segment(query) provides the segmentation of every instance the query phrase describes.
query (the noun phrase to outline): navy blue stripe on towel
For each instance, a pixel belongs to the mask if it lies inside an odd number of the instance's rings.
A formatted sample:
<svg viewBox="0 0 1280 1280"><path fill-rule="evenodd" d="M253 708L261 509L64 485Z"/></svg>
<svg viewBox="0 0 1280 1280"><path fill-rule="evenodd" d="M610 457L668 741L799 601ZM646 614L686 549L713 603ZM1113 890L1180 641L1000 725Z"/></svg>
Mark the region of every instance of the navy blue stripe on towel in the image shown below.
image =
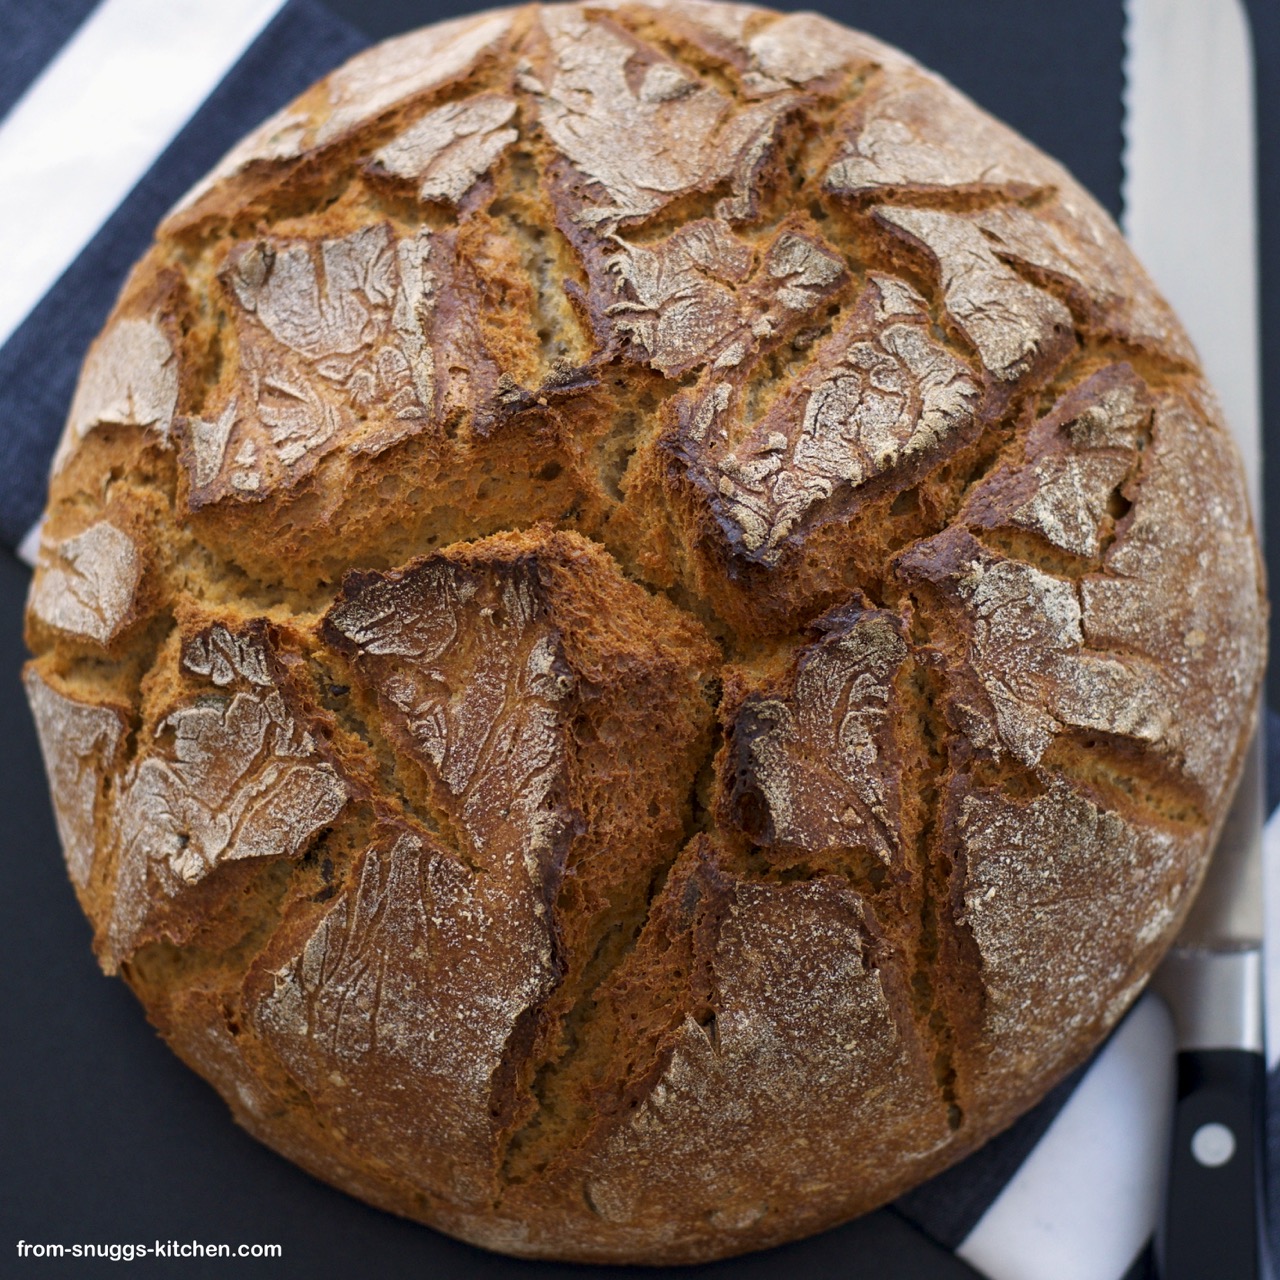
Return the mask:
<svg viewBox="0 0 1280 1280"><path fill-rule="evenodd" d="M1072 1094L1090 1064L1083 1065L1064 1078L1039 1104L968 1158L899 1198L893 1206L900 1214L939 1243L952 1250L960 1246L1029 1155Z"/></svg>
<svg viewBox="0 0 1280 1280"><path fill-rule="evenodd" d="M96 0L28 0L0 6L0 117L6 115L96 7Z"/></svg>

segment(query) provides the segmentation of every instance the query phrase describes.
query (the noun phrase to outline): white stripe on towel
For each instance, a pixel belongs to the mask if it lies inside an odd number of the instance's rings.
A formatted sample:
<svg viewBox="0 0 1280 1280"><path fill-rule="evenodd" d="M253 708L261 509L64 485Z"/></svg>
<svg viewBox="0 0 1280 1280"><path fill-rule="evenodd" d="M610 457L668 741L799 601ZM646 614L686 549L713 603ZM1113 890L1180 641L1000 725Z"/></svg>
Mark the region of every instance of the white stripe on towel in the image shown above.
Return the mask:
<svg viewBox="0 0 1280 1280"><path fill-rule="evenodd" d="M1120 1280L1147 1242L1155 1226L1174 1097L1175 1044L1171 1016L1157 996L1144 995L1087 1071L1042 1138L956 1252L960 1257L992 1280Z"/></svg>
<svg viewBox="0 0 1280 1280"><path fill-rule="evenodd" d="M0 123L0 242L7 246L4 286L0 293L0 344L2 346L145 173L282 4L284 0L220 0L215 4L180 0L103 0Z"/></svg>

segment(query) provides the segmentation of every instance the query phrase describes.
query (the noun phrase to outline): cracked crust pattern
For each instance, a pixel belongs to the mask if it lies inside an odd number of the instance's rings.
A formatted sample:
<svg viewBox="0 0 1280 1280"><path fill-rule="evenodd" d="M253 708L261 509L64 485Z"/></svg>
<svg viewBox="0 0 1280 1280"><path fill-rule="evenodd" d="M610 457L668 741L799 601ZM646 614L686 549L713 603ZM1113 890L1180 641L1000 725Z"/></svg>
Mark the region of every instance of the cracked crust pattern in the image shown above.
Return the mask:
<svg viewBox="0 0 1280 1280"><path fill-rule="evenodd" d="M332 763L322 757L312 730L290 709L285 690L272 672L265 635L256 627L237 632L216 624L182 641L177 673L156 671L194 689L143 730L146 741L120 779L110 823L117 843L108 955L115 964L132 953L148 933L181 942L200 906L184 906L184 899L221 866L238 861L290 857L305 849L314 835L338 816L349 796Z"/></svg>
<svg viewBox="0 0 1280 1280"><path fill-rule="evenodd" d="M969 368L931 336L921 298L902 281L873 277L847 328L827 343L811 371L784 388L773 405L745 439L732 441L732 383L717 383L709 395L710 421L698 410L690 425L701 453L690 457L692 478L709 494L709 505L731 546L769 568L781 561L787 539L806 521L837 511L875 478L923 458L933 459L975 424L974 406L980 392ZM714 448L720 440L730 446L719 451Z"/></svg>
<svg viewBox="0 0 1280 1280"><path fill-rule="evenodd" d="M954 1162L1033 1103L1114 1025L1177 932L1228 804L1259 698L1266 602L1238 460L1186 337L1105 215L1062 169L902 54L820 17L698 0L610 1L496 11L415 32L361 54L256 130L170 212L87 359L58 454L28 615L28 689L68 865L105 968L121 971L175 1050L222 1093L245 1128L312 1172L379 1205L498 1251L585 1261L689 1263L780 1243L869 1209Z"/></svg>
<svg viewBox="0 0 1280 1280"><path fill-rule="evenodd" d="M28 607L41 624L67 634L106 646L117 638L133 611L142 572L141 556L131 538L107 520L100 520L79 534L52 544L42 538Z"/></svg>
<svg viewBox="0 0 1280 1280"><path fill-rule="evenodd" d="M62 692L35 669L28 669L24 680L54 798L54 813L69 872L78 890L86 889L93 871L96 852L96 815L103 776L113 773L128 724L124 708L106 703L88 703Z"/></svg>
<svg viewBox="0 0 1280 1280"><path fill-rule="evenodd" d="M788 845L811 852L863 848L888 866L903 861L902 753L894 737L905 720L896 706L895 682L910 656L896 616L882 612L858 612L824 618L822 638L797 652L794 680L784 692L754 687L736 713L731 739L738 756L732 801L737 821L760 846Z"/></svg>
<svg viewBox="0 0 1280 1280"><path fill-rule="evenodd" d="M481 176L487 173L507 146L519 139L518 131L509 126L519 104L512 98L501 95L482 95L463 103L449 104L426 114L374 154L373 164L393 176L413 179L419 183L418 194L421 200L449 200L456 205Z"/></svg>
<svg viewBox="0 0 1280 1280"><path fill-rule="evenodd" d="M256 1033L360 1154L410 1172L410 1179L465 1207L488 1203L493 1141L488 1098L513 1029L556 980L551 943L535 894L477 875L419 832L390 830L370 844L353 871L353 883L316 919L314 908L287 918L279 935L256 961L245 982L245 1011ZM507 977L499 989L485 979L499 966Z"/></svg>
<svg viewBox="0 0 1280 1280"><path fill-rule="evenodd" d="M56 475L76 445L93 430L112 425L143 427L154 433L162 443L167 441L177 400L178 370L173 344L161 317L155 315L136 318L121 318L109 323L93 345L83 367L68 418L66 432L52 465Z"/></svg>
<svg viewBox="0 0 1280 1280"><path fill-rule="evenodd" d="M390 420L378 439L382 447L428 414L434 387L432 354L420 324L435 282L428 265L432 245L427 232L396 243L387 224L320 241L262 240L236 248L223 271L224 288L234 301L236 337L242 379L223 406L213 405L208 418L188 419L184 429L193 505L215 502L229 491L254 494L287 485L323 451L358 440L360 419L373 407Z"/></svg>

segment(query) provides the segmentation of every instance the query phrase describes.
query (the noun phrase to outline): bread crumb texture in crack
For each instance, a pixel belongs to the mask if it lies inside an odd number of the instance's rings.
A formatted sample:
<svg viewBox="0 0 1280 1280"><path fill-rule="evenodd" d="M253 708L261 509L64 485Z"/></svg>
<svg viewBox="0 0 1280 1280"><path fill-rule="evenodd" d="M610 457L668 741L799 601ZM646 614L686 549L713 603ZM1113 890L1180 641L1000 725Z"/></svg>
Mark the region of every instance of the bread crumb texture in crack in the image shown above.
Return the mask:
<svg viewBox="0 0 1280 1280"><path fill-rule="evenodd" d="M314 907L304 907L257 964L245 989L255 1024L324 1116L373 1157L391 1161L416 1187L464 1209L491 1203L504 1135L528 1115L535 1058L554 1052L560 1022L588 963L651 880L654 864L682 833L679 810L709 713L698 686L718 656L694 625L623 578L598 550L572 534L489 539L388 574L351 575L325 622L324 634L375 698L392 741L426 773L434 802L458 840L458 852L444 852L422 833L389 833L362 856L354 880L316 922Z"/></svg>
<svg viewBox="0 0 1280 1280"><path fill-rule="evenodd" d="M247 1129L321 1178L490 1249L583 1261L692 1263L784 1241L873 1207L973 1150L1086 1056L1133 999L1186 912L1237 776L1256 710L1264 652L1262 575L1237 457L1184 333L1100 207L1057 165L903 54L821 17L698 0L608 1L493 11L408 34L362 53L259 127L171 210L86 359L55 465L27 621L26 677L68 866L105 967L123 972L174 1049L222 1093Z"/></svg>
<svg viewBox="0 0 1280 1280"><path fill-rule="evenodd" d="M714 1020L686 1018L669 1032L665 1067L655 1083L599 1145L574 1160L583 1195L568 1226L575 1251L614 1261L638 1255L663 1259L708 1251L712 1241L748 1234L763 1245L831 1224L908 1181L949 1138L944 1107L935 1092L927 1061L894 1014L906 995L891 956L876 956L857 894L836 878L790 885L730 884L711 964L716 992ZM520 1252L545 1253L549 1237L543 1189L532 1183L514 1189L502 1202L506 1213L517 1207L529 1236ZM484 1226L463 1233L483 1242Z"/></svg>

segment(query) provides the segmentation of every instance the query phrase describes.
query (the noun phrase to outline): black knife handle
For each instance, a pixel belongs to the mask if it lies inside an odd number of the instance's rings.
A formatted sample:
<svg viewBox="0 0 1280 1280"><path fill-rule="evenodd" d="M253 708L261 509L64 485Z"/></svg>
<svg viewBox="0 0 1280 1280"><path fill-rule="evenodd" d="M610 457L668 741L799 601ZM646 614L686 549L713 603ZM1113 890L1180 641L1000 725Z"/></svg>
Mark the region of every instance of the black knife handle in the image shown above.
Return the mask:
<svg viewBox="0 0 1280 1280"><path fill-rule="evenodd" d="M1263 1055L1245 1050L1189 1050L1178 1055L1178 1081L1168 1185L1156 1243L1157 1272L1161 1280L1258 1280L1260 1273L1260 1193L1264 1076Z"/></svg>

